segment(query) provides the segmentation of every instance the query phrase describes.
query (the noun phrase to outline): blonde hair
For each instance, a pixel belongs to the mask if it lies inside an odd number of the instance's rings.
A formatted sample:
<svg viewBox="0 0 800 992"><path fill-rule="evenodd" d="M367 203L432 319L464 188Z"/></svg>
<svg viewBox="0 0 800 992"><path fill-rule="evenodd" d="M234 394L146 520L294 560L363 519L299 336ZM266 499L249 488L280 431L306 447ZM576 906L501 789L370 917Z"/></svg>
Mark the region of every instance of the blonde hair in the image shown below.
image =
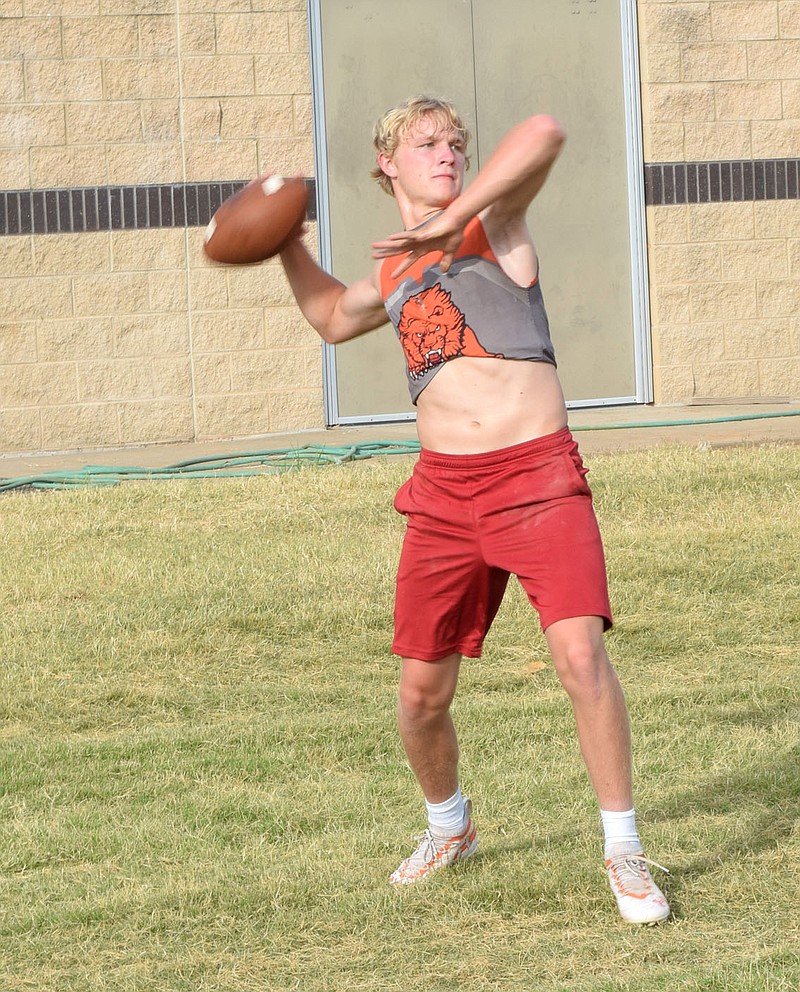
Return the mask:
<svg viewBox="0 0 800 992"><path fill-rule="evenodd" d="M421 95L407 99L385 113L375 124L373 130L373 143L377 154L384 154L391 157L407 132L412 129L427 117L433 117L442 130L452 130L456 132L466 148L471 136L461 116L453 104L444 99ZM391 180L378 165L369 172L385 192L394 195ZM469 157L465 162L465 167L469 168Z"/></svg>

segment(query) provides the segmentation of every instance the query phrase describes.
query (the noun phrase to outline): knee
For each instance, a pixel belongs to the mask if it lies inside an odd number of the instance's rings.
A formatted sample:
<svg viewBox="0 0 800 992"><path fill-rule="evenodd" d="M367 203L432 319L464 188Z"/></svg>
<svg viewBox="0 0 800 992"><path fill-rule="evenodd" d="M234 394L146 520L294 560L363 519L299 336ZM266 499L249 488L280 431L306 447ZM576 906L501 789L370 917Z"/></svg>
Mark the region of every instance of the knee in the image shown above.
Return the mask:
<svg viewBox="0 0 800 992"><path fill-rule="evenodd" d="M553 657L554 666L564 687L571 696L579 696L584 699L599 700L607 689L610 683L615 681L616 677L603 644L588 640L580 639L565 645Z"/></svg>
<svg viewBox="0 0 800 992"><path fill-rule="evenodd" d="M453 667L435 663L415 662L410 663L406 662L400 679L398 705L400 715L403 720L420 723L434 722L448 713L455 691L455 677Z"/></svg>
<svg viewBox="0 0 800 992"><path fill-rule="evenodd" d="M402 682L400 687L398 699L398 707L401 717L408 721L418 723L433 722L448 712L451 701L449 694L428 686L407 682Z"/></svg>

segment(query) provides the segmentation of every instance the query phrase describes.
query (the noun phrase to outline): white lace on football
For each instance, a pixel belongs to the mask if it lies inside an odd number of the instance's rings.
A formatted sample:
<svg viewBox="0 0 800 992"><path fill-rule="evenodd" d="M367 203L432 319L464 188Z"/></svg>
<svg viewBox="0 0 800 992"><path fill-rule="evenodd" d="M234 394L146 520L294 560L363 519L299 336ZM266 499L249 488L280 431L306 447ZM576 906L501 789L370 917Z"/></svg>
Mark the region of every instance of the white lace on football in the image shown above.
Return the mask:
<svg viewBox="0 0 800 992"><path fill-rule="evenodd" d="M262 184L262 189L265 194L268 195L275 193L284 185L284 180L281 176L271 175L266 178Z"/></svg>

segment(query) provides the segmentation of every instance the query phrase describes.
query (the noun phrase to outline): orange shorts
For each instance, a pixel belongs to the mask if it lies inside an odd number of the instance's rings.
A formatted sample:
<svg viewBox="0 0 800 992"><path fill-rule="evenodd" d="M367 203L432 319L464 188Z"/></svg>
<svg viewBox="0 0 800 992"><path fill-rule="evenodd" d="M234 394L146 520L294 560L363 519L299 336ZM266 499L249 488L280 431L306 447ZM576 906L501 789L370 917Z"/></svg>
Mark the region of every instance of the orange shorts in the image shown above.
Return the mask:
<svg viewBox="0 0 800 992"><path fill-rule="evenodd" d="M510 574L515 574L539 615L543 630L555 621L578 616L602 616L606 630L612 623L603 546L579 449L568 429L497 451L472 455L449 455L423 450L410 479L397 491L394 508L408 519L397 575L393 651L399 656L434 661L454 653L477 658L503 597Z"/></svg>

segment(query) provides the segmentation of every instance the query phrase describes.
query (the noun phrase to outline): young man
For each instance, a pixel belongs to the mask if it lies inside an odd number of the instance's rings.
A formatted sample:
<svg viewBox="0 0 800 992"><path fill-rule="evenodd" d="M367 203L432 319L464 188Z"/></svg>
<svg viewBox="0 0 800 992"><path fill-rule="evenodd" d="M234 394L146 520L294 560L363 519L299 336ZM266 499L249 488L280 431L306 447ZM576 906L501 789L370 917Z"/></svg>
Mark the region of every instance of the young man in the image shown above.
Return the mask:
<svg viewBox="0 0 800 992"><path fill-rule="evenodd" d="M398 492L394 506L407 517L407 530L398 571L393 650L402 657L397 721L408 759L424 794L429 824L416 850L390 875L392 884L410 884L474 854L478 843L469 800L462 796L458 776L458 744L450 712L462 656L478 657L510 576L515 573L539 615L556 671L573 705L582 754L601 809L608 876L622 916L630 922L653 923L669 917L669 906L651 877L634 822L628 716L622 690L604 648L603 633L611 624L603 550L581 459L570 433L539 283L537 255L526 224L526 210L542 186L565 140L559 124L547 115L533 116L510 129L467 190L463 189L468 133L456 110L446 101L419 96L389 111L374 128L377 165L373 175L396 199L404 230L372 246L376 267L368 278L346 287L317 266L299 239L287 245L281 256L290 284L304 315L325 341L336 344L376 328L390 316L403 346L422 451L412 477Z"/></svg>

